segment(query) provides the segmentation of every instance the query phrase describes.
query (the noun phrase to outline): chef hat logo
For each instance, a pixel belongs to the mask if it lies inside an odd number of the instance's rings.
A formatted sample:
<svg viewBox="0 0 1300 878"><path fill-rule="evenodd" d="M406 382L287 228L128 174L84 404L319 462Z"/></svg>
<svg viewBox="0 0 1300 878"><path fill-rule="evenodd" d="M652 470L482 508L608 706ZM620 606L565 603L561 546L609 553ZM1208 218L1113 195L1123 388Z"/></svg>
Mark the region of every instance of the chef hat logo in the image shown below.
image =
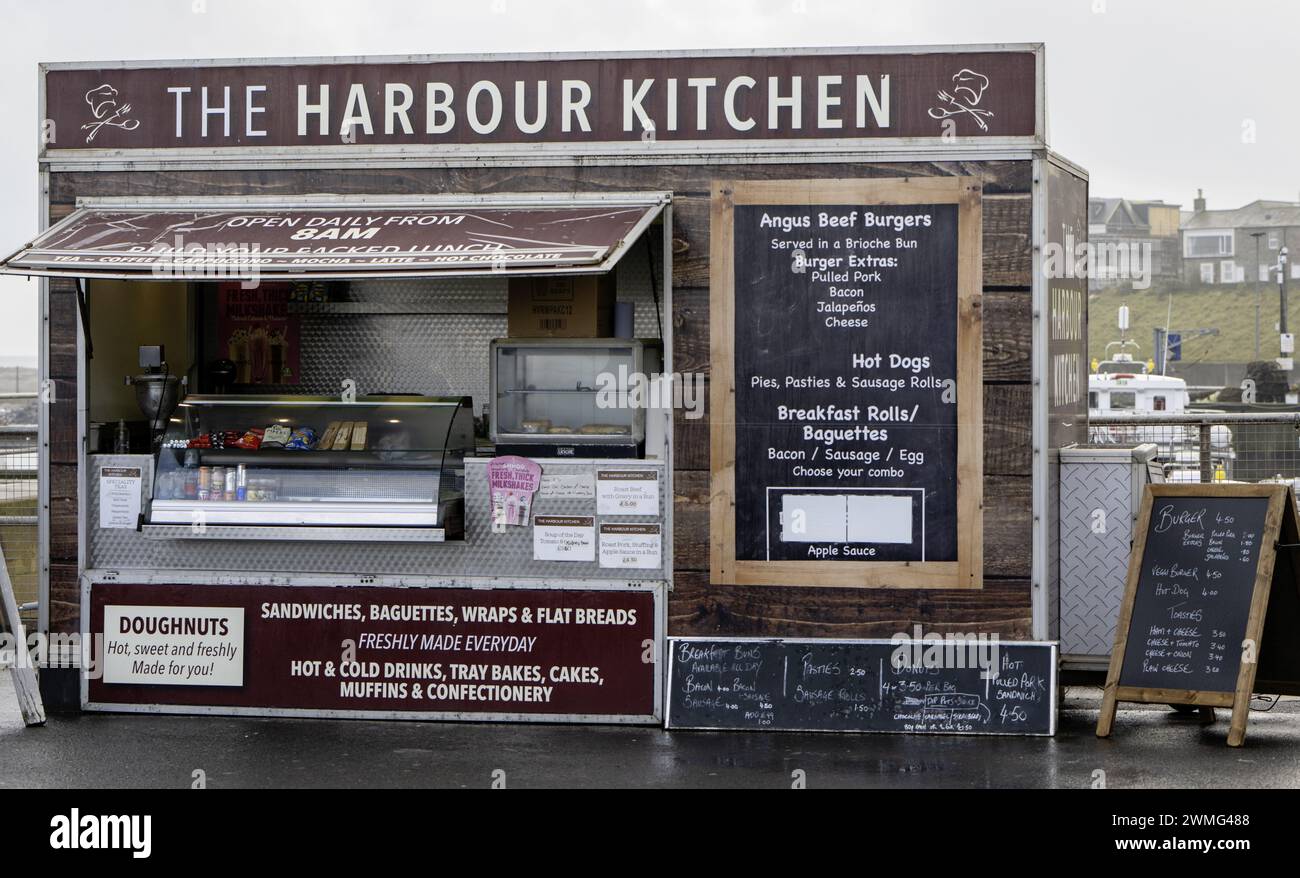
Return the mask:
<svg viewBox="0 0 1300 878"><path fill-rule="evenodd" d="M103 84L86 92L84 99L91 109L93 117L97 119L103 118L108 108L115 105L118 91L110 85Z"/></svg>
<svg viewBox="0 0 1300 878"><path fill-rule="evenodd" d="M952 77L954 83L953 92L957 94L965 93L968 97L966 102L971 106L977 106L990 82L989 77L966 68L964 68Z"/></svg>
<svg viewBox="0 0 1300 878"><path fill-rule="evenodd" d="M979 99L984 97L984 91L988 86L988 78L982 73L976 73L969 68L963 68L953 75L953 92L958 95L964 92L967 96L966 103L974 107L979 104Z"/></svg>

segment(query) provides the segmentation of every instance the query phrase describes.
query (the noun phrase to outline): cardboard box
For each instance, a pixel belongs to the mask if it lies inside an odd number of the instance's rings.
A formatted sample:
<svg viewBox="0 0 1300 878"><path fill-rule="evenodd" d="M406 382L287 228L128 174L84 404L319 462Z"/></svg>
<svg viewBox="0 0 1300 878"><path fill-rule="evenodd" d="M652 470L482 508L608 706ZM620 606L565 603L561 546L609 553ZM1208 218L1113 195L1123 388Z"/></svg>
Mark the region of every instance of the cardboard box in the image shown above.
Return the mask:
<svg viewBox="0 0 1300 878"><path fill-rule="evenodd" d="M510 279L508 290L508 336L514 338L593 338L612 337L616 288L614 272L598 275L525 277Z"/></svg>

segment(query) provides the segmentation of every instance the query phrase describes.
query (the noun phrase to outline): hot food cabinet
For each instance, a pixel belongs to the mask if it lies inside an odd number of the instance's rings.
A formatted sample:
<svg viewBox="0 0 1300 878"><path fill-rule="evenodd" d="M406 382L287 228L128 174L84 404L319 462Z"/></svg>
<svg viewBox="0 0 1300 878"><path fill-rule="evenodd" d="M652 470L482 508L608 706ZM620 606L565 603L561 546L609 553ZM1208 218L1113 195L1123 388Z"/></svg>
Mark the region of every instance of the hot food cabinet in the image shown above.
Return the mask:
<svg viewBox="0 0 1300 878"><path fill-rule="evenodd" d="M662 370L662 346L658 340L607 339L495 339L491 344L492 437L498 453L540 457L641 457L645 451L646 405L640 397L648 392L650 378Z"/></svg>
<svg viewBox="0 0 1300 878"><path fill-rule="evenodd" d="M469 397L367 396L348 401L327 397L189 396L180 404L164 435L155 470L153 491L142 529L147 535L164 538L345 539L350 528L366 540L433 541L464 538L464 457L474 446L472 405Z"/></svg>

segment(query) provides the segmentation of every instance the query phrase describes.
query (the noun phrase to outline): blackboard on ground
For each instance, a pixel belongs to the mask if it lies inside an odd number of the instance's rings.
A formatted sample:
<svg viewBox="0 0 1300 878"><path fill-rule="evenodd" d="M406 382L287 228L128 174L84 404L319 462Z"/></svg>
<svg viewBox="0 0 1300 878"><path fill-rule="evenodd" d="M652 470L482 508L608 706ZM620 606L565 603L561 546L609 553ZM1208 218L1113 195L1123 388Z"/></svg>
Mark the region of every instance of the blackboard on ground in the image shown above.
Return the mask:
<svg viewBox="0 0 1300 878"><path fill-rule="evenodd" d="M966 637L943 639L873 640L670 638L668 728L773 731L886 732L910 734L966 734L1051 735L1055 733L1057 648L1055 643L1011 642Z"/></svg>

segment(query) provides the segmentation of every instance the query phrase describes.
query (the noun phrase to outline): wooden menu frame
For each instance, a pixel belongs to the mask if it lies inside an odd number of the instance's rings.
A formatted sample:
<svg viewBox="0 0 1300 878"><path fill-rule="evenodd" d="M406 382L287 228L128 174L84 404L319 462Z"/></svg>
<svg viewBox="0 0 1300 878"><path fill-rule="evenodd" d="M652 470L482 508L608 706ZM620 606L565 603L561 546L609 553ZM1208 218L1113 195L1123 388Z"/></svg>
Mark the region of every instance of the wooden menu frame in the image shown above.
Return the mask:
<svg viewBox="0 0 1300 878"><path fill-rule="evenodd" d="M982 184L973 177L927 177L871 180L715 181L711 201L710 291L711 355L711 456L710 551L711 582L723 584L895 588L981 588L983 563L982 256ZM734 209L736 205L816 205L821 204L898 205L949 204L957 205L957 486L957 561L761 561L736 559L735 536L735 310Z"/></svg>
<svg viewBox="0 0 1300 878"><path fill-rule="evenodd" d="M1280 537L1292 548L1298 541L1295 500L1288 485L1281 484L1167 484L1148 486L1142 499L1121 609L1116 628L1116 643L1112 652L1096 732L1097 737L1108 737L1112 730L1118 702L1195 705L1210 715L1215 707L1231 708L1232 713L1227 744L1235 747L1243 744L1251 699L1264 647L1263 638ZM1163 497L1268 498L1268 507L1259 541L1259 556L1244 638L1254 644L1254 661L1242 660L1234 690L1227 692L1121 686L1120 681L1144 555L1154 499ZM1270 681L1267 688L1272 691L1285 681ZM1289 694L1295 687L1282 685L1287 689Z"/></svg>

